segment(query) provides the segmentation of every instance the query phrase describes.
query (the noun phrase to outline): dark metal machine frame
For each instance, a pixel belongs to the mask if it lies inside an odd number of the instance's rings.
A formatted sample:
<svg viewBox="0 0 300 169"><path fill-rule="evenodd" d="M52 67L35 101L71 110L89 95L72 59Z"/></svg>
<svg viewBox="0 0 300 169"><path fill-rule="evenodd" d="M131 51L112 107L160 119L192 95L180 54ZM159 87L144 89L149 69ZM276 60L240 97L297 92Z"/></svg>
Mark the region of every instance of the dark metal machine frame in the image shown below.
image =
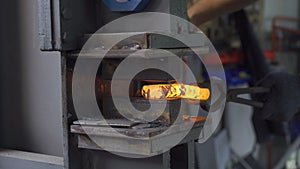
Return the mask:
<svg viewBox="0 0 300 169"><path fill-rule="evenodd" d="M131 14L133 12L112 12L105 6L101 0L39 0L39 24L40 48L44 51L61 51L61 57L62 91L63 115L63 127L64 167L67 169L78 169L85 168L89 169L114 166L118 163L123 168L141 168L139 167L148 168L162 168L166 169L173 168L182 168L182 163L185 163L184 166L189 169L195 168L194 139L200 134L196 131L184 139L184 144L160 155L144 159L129 159L117 156L100 150L84 135L77 135L71 133L71 126L77 119L72 103L71 83L72 75L71 73L76 59L76 54L81 48L86 35L93 33L102 26L115 19L125 15ZM167 13L185 18L187 18L186 10L187 4L185 0L152 0L144 11L151 11ZM167 42L174 47L181 45L172 42L168 39L160 38L152 38L149 36L153 48L159 48L163 44L167 44L162 42ZM72 129L75 133L78 126L74 125ZM182 152L186 152L186 155L179 156ZM115 165L109 165L109 161Z"/></svg>

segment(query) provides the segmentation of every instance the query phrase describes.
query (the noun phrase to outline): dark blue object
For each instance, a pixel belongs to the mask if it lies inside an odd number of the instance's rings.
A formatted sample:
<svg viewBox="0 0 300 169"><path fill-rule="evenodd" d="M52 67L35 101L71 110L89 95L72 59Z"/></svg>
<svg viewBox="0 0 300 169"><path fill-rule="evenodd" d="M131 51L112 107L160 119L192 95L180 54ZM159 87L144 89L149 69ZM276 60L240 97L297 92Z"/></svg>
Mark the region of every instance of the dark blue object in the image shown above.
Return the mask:
<svg viewBox="0 0 300 169"><path fill-rule="evenodd" d="M296 138L297 139L298 136L300 136L300 119L298 118L296 118L292 120L289 124L290 128L290 133L291 139L293 142Z"/></svg>
<svg viewBox="0 0 300 169"><path fill-rule="evenodd" d="M227 84L231 86L242 85L242 84L246 84L250 82L250 76L248 70L244 69L228 69L230 70L225 70L225 72L227 80Z"/></svg>
<svg viewBox="0 0 300 169"><path fill-rule="evenodd" d="M245 84L249 83L251 79L250 75L248 70L243 68L234 68L230 69L225 69L225 73L227 85L229 86L233 86ZM212 76L215 76L220 77L222 73L223 72L211 72ZM208 75L205 71L204 76L204 78L209 80Z"/></svg>
<svg viewBox="0 0 300 169"><path fill-rule="evenodd" d="M137 12L142 10L146 7L150 0L103 0L104 3L111 11L116 12Z"/></svg>

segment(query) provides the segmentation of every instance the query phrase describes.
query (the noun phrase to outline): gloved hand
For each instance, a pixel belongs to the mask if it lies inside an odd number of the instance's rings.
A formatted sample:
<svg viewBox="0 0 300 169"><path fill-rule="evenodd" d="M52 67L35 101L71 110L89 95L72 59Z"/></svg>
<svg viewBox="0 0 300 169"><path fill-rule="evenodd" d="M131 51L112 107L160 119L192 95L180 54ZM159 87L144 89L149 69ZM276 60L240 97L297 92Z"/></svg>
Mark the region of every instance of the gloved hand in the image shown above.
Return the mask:
<svg viewBox="0 0 300 169"><path fill-rule="evenodd" d="M258 82L257 86L266 87L271 89L270 93L258 95L254 97L264 103L264 107L257 112L260 113L261 117L266 120L277 121L288 121L292 119L296 114L300 112L300 76L286 72L272 72L260 81Z"/></svg>

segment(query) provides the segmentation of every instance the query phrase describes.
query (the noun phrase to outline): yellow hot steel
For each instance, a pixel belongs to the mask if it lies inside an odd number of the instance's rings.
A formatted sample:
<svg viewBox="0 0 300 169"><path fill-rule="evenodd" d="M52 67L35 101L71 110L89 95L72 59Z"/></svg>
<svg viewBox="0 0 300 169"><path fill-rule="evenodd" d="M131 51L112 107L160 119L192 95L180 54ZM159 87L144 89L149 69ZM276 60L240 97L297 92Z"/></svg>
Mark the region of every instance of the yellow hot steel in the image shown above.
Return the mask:
<svg viewBox="0 0 300 169"><path fill-rule="evenodd" d="M210 92L208 88L200 88L199 86L189 85L178 83L174 83L176 84L162 84L148 85L144 85L142 89L142 94L145 99L154 100L159 100L163 99L168 100L181 99L179 98L190 99L201 100L205 100L209 99L210 95Z"/></svg>

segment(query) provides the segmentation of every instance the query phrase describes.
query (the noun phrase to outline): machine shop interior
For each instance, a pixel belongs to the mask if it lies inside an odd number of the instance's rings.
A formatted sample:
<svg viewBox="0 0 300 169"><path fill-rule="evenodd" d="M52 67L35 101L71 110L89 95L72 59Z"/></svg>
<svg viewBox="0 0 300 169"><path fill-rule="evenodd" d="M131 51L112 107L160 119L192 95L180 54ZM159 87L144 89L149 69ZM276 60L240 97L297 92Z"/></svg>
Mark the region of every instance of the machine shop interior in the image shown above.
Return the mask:
<svg viewBox="0 0 300 169"><path fill-rule="evenodd" d="M0 4L0 54L1 58L0 75L0 169L196 169L300 169L300 1L295 0L89 0L5 0Z"/></svg>

